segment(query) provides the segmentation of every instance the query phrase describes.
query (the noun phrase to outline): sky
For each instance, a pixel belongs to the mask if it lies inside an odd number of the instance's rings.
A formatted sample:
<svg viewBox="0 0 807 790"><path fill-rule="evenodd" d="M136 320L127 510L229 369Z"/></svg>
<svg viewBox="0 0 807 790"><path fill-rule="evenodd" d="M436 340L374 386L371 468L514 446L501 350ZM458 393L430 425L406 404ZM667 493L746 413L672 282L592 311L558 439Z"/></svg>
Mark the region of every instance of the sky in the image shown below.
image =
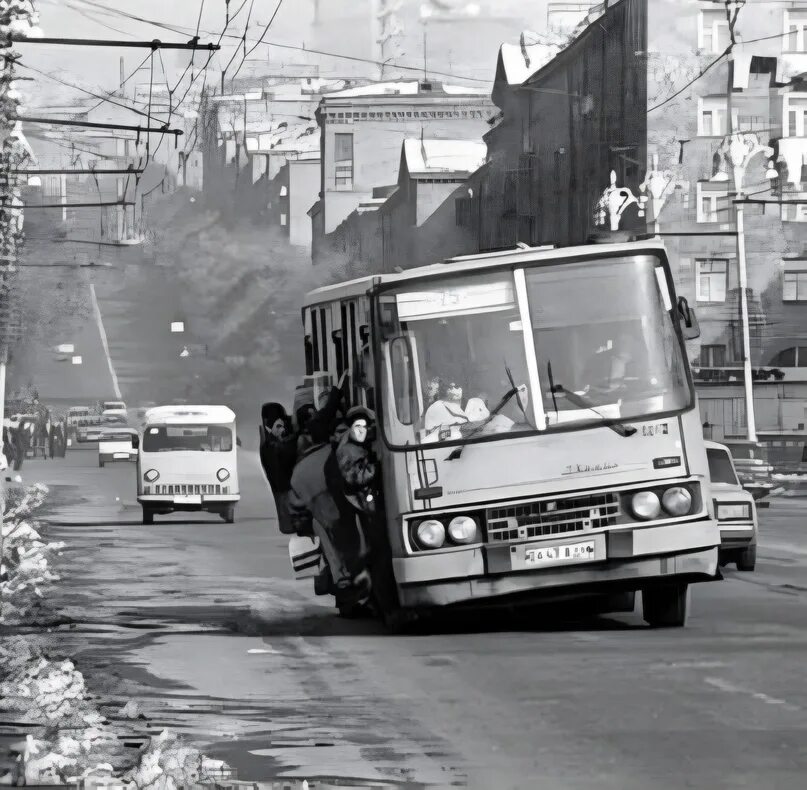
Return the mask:
<svg viewBox="0 0 807 790"><path fill-rule="evenodd" d="M199 23L201 41L215 43L225 23L225 0L36 0L43 36L135 40L187 41ZM39 44L17 44L22 56L19 76L35 76L36 82L25 81L19 84L27 106L67 103L81 97L91 103L92 99L24 68L25 64L103 94L115 88L119 81L121 56L125 75L129 75L148 54L148 50L128 48L87 48ZM370 54L370 33L357 22L365 22L373 0L282 0L266 40L282 44L312 47L343 54ZM231 23L226 33L241 36L249 16L247 38L257 42L277 7L278 0L248 0L236 15L244 0L230 0ZM538 30L546 17L547 0L481 0L497 13L520 18L510 26L514 31L524 20L525 26ZM165 51L154 59L155 81L165 80L164 72L172 86L187 65L190 55L188 51ZM270 59L280 62L308 57L292 50L261 45L249 56L249 60ZM222 50L210 64L218 74L239 45L238 39L225 38ZM123 17L126 13L186 30L188 34L179 34ZM316 3L327 23L316 39L311 32ZM498 42L491 42L485 58L492 79ZM321 64L332 69L350 65L349 61L319 57ZM433 67L450 70L451 63L436 63L440 53L431 53ZM339 19L343 10L366 19L361 20ZM416 57L405 56L404 62L420 65L422 54L418 52ZM195 63L203 65L209 54L200 52L195 54ZM130 83L149 82L146 69ZM229 76L241 60L242 49L227 72ZM422 0L404 0L405 4L419 7Z"/></svg>

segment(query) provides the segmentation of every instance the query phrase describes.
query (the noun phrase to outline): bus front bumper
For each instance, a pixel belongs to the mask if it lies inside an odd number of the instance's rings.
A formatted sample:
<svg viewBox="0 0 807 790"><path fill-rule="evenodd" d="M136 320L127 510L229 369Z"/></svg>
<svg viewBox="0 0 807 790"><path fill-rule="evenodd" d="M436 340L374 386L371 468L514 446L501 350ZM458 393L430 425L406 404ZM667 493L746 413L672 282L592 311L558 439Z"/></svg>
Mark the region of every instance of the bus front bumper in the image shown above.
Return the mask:
<svg viewBox="0 0 807 790"><path fill-rule="evenodd" d="M142 505L157 509L163 508L177 510L201 510L239 502L241 496L237 493L222 495L217 494L193 495L139 495L136 500Z"/></svg>
<svg viewBox="0 0 807 790"><path fill-rule="evenodd" d="M703 581L718 578L718 548L720 537L716 522L698 522L590 534L565 541L545 541L546 546L590 540L596 543L597 560L556 565L535 570L513 570L504 552L513 552L513 545L495 546L486 545L450 552L423 553L392 559L401 605L416 608L475 602L507 596L532 593L539 597L559 595L567 588L591 594L615 588L639 590L650 580L684 576L691 581Z"/></svg>

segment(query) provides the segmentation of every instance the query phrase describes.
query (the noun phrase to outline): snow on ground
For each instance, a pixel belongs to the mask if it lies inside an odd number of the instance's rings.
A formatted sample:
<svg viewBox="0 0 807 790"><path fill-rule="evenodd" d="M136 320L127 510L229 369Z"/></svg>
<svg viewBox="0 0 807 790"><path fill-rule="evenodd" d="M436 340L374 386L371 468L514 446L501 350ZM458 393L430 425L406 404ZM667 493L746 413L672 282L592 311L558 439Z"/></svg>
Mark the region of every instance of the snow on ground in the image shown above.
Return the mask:
<svg viewBox="0 0 807 790"><path fill-rule="evenodd" d="M83 675L70 660L56 660L41 649L37 640L45 626L55 621L55 613L47 608L48 589L60 579L49 569L49 558L65 549L63 543L46 543L38 531L35 513L47 499L48 488L40 484L26 488L14 487L6 491L0 563L0 628L4 634L0 644L0 712L36 731L10 747L15 757L9 770L0 774L0 785L78 784L83 787L120 787L162 790L216 783L229 776L229 768L221 761L211 760L167 730L150 739L133 759L127 752L118 729L100 714L86 687ZM139 717L136 703L128 702L119 713L123 719Z"/></svg>

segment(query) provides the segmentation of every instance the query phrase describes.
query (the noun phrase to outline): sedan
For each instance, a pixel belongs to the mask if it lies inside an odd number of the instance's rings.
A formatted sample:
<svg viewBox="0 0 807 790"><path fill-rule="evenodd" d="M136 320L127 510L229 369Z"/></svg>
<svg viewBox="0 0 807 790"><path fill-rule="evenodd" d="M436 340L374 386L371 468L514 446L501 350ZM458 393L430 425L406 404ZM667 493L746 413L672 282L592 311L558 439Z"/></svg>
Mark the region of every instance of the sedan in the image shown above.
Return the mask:
<svg viewBox="0 0 807 790"><path fill-rule="evenodd" d="M756 506L752 494L743 488L738 478L731 454L726 446L707 440L706 445L715 514L719 524L721 539L719 554L719 562L721 567L734 562L740 571L751 571L755 570L758 534L758 523Z"/></svg>

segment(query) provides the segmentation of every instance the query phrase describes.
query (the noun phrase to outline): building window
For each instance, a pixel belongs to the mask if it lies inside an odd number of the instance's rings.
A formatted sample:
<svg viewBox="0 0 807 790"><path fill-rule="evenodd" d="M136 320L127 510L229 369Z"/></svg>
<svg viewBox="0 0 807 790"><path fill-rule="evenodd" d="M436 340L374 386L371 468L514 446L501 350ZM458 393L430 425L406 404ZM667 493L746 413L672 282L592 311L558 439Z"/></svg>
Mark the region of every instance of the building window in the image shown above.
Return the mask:
<svg viewBox="0 0 807 790"><path fill-rule="evenodd" d="M781 207L781 218L783 222L807 222L807 203L793 204L785 204L783 203Z"/></svg>
<svg viewBox="0 0 807 790"><path fill-rule="evenodd" d="M57 175L58 176L45 176L43 179L44 190L43 191L45 197L61 197L61 177Z"/></svg>
<svg viewBox="0 0 807 790"><path fill-rule="evenodd" d="M724 136L727 132L726 118L727 114L727 101L725 96L707 96L699 99L698 136ZM735 107L732 114L735 128L739 125L739 117Z"/></svg>
<svg viewBox="0 0 807 790"><path fill-rule="evenodd" d="M725 8L711 10L705 10L699 13L698 47L712 53L717 54L724 52L730 43L728 21Z"/></svg>
<svg viewBox="0 0 807 790"><path fill-rule="evenodd" d="M804 121L807 117L807 96L802 95L798 96L792 95L785 95L783 99L784 104L783 111L785 121L784 130L786 136L797 137L802 137L807 136L807 123Z"/></svg>
<svg viewBox="0 0 807 790"><path fill-rule="evenodd" d="M335 186L337 190L351 191L353 187L353 134L347 133L337 133L335 136L335 151L334 155L335 165Z"/></svg>
<svg viewBox="0 0 807 790"><path fill-rule="evenodd" d="M712 368L726 367L726 345L702 345L699 357L695 364L699 367Z"/></svg>
<svg viewBox="0 0 807 790"><path fill-rule="evenodd" d="M702 223L714 223L721 222L726 223L731 220L730 209L728 202L728 191L703 191L699 182L698 187L697 222Z"/></svg>
<svg viewBox="0 0 807 790"><path fill-rule="evenodd" d="M797 9L793 10L785 10L784 19L784 27L785 37L783 42L785 51L794 52L803 52L807 51L807 36L804 34L807 29L807 9Z"/></svg>
<svg viewBox="0 0 807 790"><path fill-rule="evenodd" d="M807 301L807 261L802 261L797 264L785 264L786 268L783 275L783 301Z"/></svg>
<svg viewBox="0 0 807 790"><path fill-rule="evenodd" d="M696 300L706 302L725 302L728 285L728 259L701 259L696 261Z"/></svg>
<svg viewBox="0 0 807 790"><path fill-rule="evenodd" d="M807 346L800 346L784 349L773 356L768 364L771 367L807 367Z"/></svg>

